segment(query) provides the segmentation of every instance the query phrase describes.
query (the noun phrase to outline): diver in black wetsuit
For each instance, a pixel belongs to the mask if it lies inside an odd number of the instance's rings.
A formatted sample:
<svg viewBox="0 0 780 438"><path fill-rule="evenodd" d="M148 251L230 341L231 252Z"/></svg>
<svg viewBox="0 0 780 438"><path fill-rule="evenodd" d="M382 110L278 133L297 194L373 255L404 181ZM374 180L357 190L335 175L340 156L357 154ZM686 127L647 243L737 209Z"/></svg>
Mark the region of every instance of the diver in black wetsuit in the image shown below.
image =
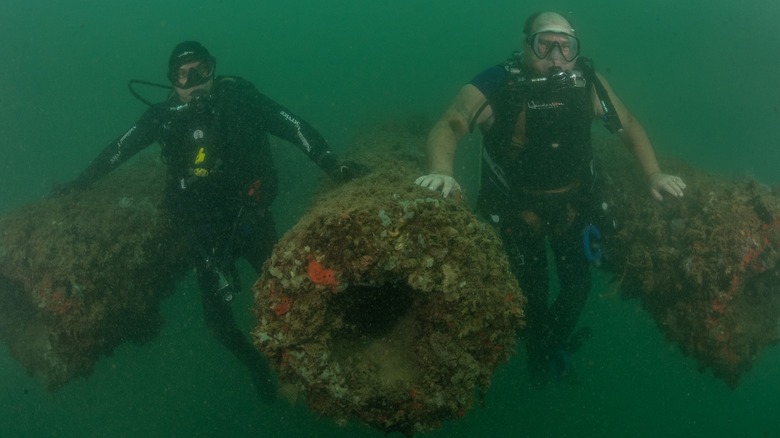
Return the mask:
<svg viewBox="0 0 780 438"><path fill-rule="evenodd" d="M590 126L595 117L601 118L610 130L617 133L639 162L648 180L649 190L660 201L662 191L677 197L683 196L685 184L679 177L661 173L651 143L642 127L585 59L579 58L579 41L569 21L555 12L533 14L524 24L524 50L505 63L484 71L465 86L431 132L427 143L430 173L417 179L417 184L447 194L461 190L453 175L453 161L458 140L477 126L483 133L483 155L480 193L477 202L479 211L495 226L502 238L514 273L528 298L526 336L530 375L535 386L544 387L551 373L560 377L567 372L568 356L586 331L574 331L591 286L589 259L599 255L585 244L599 222L605 223L592 156ZM547 243L553 252L561 291L553 302L549 304Z"/></svg>
<svg viewBox="0 0 780 438"><path fill-rule="evenodd" d="M167 166L166 209L173 219L176 235L191 247L192 260L201 292L205 319L212 332L251 371L257 391L266 400L273 399L275 392L266 361L237 327L230 305L233 291L241 289L234 263L237 258L244 257L258 272L277 239L273 218L268 208L277 194L277 177L271 155L268 134L272 134L297 146L334 180L342 182L361 175L366 169L357 163L339 160L324 139L314 128L287 109L259 92L250 82L237 77L215 76L216 61L200 43L188 41L178 45L170 55L168 77L175 91L166 102L152 105L128 131L107 146L77 179L56 189L54 195L87 187L154 142L160 143L163 160Z"/></svg>

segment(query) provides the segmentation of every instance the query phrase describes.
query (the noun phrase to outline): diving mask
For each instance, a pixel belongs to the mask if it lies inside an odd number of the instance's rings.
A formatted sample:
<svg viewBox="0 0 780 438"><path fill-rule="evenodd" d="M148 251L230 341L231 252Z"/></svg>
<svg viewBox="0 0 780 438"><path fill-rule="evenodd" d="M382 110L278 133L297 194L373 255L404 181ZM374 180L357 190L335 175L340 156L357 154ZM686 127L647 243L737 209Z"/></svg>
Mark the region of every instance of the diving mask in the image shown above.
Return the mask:
<svg viewBox="0 0 780 438"><path fill-rule="evenodd" d="M534 34L527 38L527 42L530 46L533 52L538 58L543 59L547 58L554 50L557 46L560 56L567 62L571 62L579 56L580 50L579 41L577 37L562 32L546 31L542 31Z"/></svg>
<svg viewBox="0 0 780 438"><path fill-rule="evenodd" d="M187 89L204 84L214 77L215 67L214 63L209 60L198 62L193 66L188 66L187 64L180 66L177 70L170 72L169 79L175 88Z"/></svg>

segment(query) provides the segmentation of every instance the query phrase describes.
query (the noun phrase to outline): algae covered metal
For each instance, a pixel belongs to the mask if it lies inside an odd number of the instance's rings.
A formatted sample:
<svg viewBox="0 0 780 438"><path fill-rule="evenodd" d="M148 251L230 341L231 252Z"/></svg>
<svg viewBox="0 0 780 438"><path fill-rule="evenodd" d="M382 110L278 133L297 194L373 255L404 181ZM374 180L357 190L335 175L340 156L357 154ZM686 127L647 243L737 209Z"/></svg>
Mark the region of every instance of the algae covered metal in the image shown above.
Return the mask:
<svg viewBox="0 0 780 438"><path fill-rule="evenodd" d="M496 367L513 354L525 300L510 270L498 238L490 227L476 219L466 207L412 183L422 170L420 152L406 153L404 146L424 143L424 131L405 124L388 124L357 138L354 156L372 167L372 174L324 192L301 221L279 241L254 288L257 326L253 333L255 343L279 372L282 382L302 394L311 410L344 423L354 418L385 431L400 431L407 434L434 429L444 420L462 417L473 404L476 390L486 388Z"/></svg>
<svg viewBox="0 0 780 438"><path fill-rule="evenodd" d="M597 151L610 182L607 189L620 230L608 243L609 266L625 295L638 297L666 337L679 345L683 352L694 357L702 369L711 369L714 375L733 387L765 348L777 343L780 308L780 199L778 193L751 180L735 181L702 172L680 162L662 163L668 173L680 175L688 185L683 198L665 197L664 202L654 202L648 193L644 178L631 171L631 159L620 145L601 143Z"/></svg>
<svg viewBox="0 0 780 438"><path fill-rule="evenodd" d="M44 382L50 390L59 388L74 377L88 375L101 355L107 355L117 346L127 341L142 342L157 334L162 322L159 312L159 302L173 292L174 276L182 272L177 246L166 244L167 226L159 208L162 200L164 167L156 161L143 159L111 174L86 191L40 201L0 216L0 337L11 353L30 373Z"/></svg>

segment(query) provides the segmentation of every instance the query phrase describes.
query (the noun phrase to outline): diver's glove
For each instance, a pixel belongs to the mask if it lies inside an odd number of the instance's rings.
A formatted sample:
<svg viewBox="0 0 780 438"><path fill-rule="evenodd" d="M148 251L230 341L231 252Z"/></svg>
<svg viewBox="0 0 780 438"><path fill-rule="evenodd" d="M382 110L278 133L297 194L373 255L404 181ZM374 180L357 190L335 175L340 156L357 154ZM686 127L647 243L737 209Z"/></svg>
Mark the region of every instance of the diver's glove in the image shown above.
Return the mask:
<svg viewBox="0 0 780 438"><path fill-rule="evenodd" d="M369 168L359 163L349 160L340 160L336 155L331 152L327 152L318 159L317 163L328 175L333 180L340 183L347 182L351 180L365 175L371 172Z"/></svg>
<svg viewBox="0 0 780 438"><path fill-rule="evenodd" d="M443 174L436 173L432 174L426 175L420 177L415 180L416 184L422 187L426 187L437 192L440 188L443 197L447 197L450 193L455 194L462 191L461 187L457 181L453 177Z"/></svg>

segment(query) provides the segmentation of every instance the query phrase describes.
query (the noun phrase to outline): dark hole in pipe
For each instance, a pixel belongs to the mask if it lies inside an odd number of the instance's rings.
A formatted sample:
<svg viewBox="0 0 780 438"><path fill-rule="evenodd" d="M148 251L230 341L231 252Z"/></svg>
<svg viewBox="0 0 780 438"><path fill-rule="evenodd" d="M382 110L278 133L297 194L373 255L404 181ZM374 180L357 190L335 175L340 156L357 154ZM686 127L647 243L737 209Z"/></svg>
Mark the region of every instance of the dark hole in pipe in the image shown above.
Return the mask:
<svg viewBox="0 0 780 438"><path fill-rule="evenodd" d="M347 338L368 340L384 336L390 332L411 307L413 300L413 290L405 285L397 283L389 283L376 286L351 286L334 298L333 303L338 310L345 324L342 335Z"/></svg>

